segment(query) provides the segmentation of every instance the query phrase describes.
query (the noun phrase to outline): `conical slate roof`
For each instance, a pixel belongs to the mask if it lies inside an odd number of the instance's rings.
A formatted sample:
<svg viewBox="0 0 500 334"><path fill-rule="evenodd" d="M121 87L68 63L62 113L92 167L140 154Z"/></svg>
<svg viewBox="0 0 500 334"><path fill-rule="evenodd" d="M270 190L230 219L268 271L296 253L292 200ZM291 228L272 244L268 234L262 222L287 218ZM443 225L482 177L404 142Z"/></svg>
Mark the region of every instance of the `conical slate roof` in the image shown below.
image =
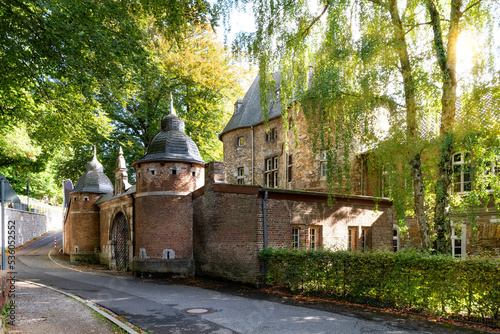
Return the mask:
<svg viewBox="0 0 500 334"><path fill-rule="evenodd" d="M113 192L113 186L111 182L108 177L104 174L103 169L103 165L97 160L96 155L95 148L94 150L94 156L91 162L86 165L86 171L78 180L71 193L76 192L103 193Z"/></svg>
<svg viewBox="0 0 500 334"><path fill-rule="evenodd" d="M140 163L152 161L186 162L204 164L204 162L201 157L198 148L192 139L185 134L185 126L184 121L179 118L175 113L172 103L171 106L170 114L164 117L161 122L161 130L155 136L149 145L146 155L139 160L134 162L133 165Z"/></svg>

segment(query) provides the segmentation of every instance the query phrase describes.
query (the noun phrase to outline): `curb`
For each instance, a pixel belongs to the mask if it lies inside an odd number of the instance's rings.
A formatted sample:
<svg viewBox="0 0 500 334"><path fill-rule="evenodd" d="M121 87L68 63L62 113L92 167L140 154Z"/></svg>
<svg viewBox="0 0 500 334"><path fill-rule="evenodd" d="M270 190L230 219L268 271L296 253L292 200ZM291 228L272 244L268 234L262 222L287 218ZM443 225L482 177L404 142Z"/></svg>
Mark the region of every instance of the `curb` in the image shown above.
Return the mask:
<svg viewBox="0 0 500 334"><path fill-rule="evenodd" d="M122 322L116 319L107 313L103 311L99 308L95 306L89 301L85 300L80 297L46 285L30 281L25 280L24 282L34 285L49 289L65 295L72 298L85 305L106 318L113 323L118 326L125 331L130 334L141 334L134 330Z"/></svg>

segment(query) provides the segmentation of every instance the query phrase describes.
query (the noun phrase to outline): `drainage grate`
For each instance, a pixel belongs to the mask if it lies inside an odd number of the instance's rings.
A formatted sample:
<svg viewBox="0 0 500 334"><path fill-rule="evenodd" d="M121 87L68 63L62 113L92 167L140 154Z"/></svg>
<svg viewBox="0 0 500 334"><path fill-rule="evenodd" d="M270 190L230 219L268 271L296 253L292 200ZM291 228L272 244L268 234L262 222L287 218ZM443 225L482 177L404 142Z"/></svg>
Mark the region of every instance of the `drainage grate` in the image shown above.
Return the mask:
<svg viewBox="0 0 500 334"><path fill-rule="evenodd" d="M184 309L180 311L181 313L191 315L199 315L213 313L216 311L210 308L187 308L189 309Z"/></svg>

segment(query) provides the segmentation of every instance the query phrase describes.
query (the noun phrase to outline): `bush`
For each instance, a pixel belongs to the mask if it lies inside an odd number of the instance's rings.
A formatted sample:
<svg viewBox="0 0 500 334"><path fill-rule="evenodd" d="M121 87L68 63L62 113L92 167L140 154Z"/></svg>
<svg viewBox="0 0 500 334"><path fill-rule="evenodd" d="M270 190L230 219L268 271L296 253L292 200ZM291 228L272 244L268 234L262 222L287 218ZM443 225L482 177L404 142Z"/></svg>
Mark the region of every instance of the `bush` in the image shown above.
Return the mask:
<svg viewBox="0 0 500 334"><path fill-rule="evenodd" d="M267 270L266 279L267 284L287 288L293 291L377 306L407 309L428 314L452 314L456 316L476 316L493 319L499 322L500 302L500 268L499 261L485 258L458 259L442 255L432 255L416 252L355 252L316 250L296 251L284 249L269 249L260 253L260 258L266 265Z"/></svg>

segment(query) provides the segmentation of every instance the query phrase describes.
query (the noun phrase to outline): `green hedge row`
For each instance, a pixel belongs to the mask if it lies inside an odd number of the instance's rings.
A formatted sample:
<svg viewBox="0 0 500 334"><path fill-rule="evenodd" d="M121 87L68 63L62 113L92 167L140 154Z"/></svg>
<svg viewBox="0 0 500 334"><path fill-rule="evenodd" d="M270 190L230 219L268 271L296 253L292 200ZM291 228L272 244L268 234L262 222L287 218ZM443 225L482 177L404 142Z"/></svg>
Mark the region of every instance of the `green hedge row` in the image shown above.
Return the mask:
<svg viewBox="0 0 500 334"><path fill-rule="evenodd" d="M457 259L447 256L430 255L416 252L407 253L401 252L374 252L362 253L356 252L319 250L315 251L295 251L284 249L269 249L259 254L266 266L266 283L270 285L289 288L293 291L324 296L329 298L340 299L376 306L408 309L429 314L451 314L486 317L498 320L500 315L500 261L492 259Z"/></svg>

